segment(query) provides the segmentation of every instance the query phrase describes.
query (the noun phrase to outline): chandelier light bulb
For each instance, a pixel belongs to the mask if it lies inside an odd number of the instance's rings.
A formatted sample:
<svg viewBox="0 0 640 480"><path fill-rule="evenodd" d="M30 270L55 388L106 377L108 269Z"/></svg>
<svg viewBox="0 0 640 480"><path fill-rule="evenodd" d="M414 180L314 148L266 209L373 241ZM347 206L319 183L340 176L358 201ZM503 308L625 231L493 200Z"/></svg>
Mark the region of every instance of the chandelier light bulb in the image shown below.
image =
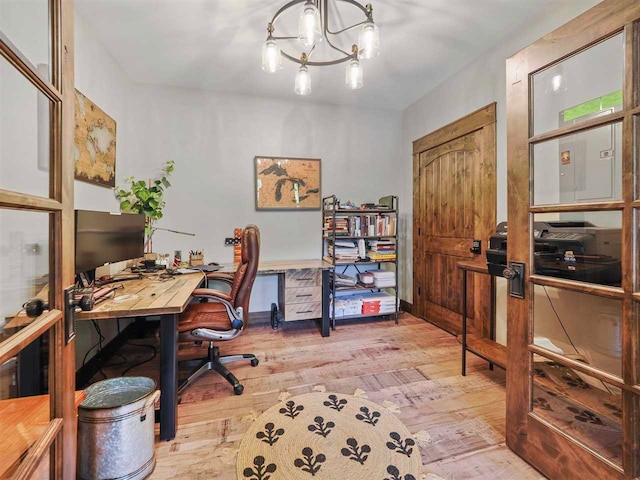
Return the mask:
<svg viewBox="0 0 640 480"><path fill-rule="evenodd" d="M360 32L358 45L360 54L360 58L369 59L376 57L380 54L380 45L379 30L376 24L370 18L363 26Z"/></svg>
<svg viewBox="0 0 640 480"><path fill-rule="evenodd" d="M361 88L363 85L363 71L362 67L357 59L352 59L349 63L346 70L346 74L345 83L348 88L353 90Z"/></svg>
<svg viewBox="0 0 640 480"><path fill-rule="evenodd" d="M273 38L269 38L263 46L262 51L262 68L264 72L271 73L275 73L283 68L281 54L280 49Z"/></svg>
<svg viewBox="0 0 640 480"><path fill-rule="evenodd" d="M299 69L297 74L295 78L295 85L294 92L299 95L309 95L311 92L311 78L308 69L305 65L301 65Z"/></svg>
<svg viewBox="0 0 640 480"><path fill-rule="evenodd" d="M322 38L320 15L318 8L314 4L312 0L308 0L304 5L303 9L300 14L298 24L298 39L301 44L307 47L313 46L316 43L321 42Z"/></svg>

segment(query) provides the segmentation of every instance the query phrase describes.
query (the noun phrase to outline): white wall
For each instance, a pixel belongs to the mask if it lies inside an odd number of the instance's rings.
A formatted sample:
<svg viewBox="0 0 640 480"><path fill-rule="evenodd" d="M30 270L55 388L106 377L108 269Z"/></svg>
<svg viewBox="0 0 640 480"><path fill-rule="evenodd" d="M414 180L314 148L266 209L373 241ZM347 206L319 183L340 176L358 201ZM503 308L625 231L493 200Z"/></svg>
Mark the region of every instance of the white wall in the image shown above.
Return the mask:
<svg viewBox="0 0 640 480"><path fill-rule="evenodd" d="M117 137L117 154L116 178L130 175L135 158L131 153L132 147L132 140L135 136L135 125L131 122L130 103L132 83L118 64L99 41L93 36L85 20L76 11L75 20L75 87L116 121ZM119 211L119 205L111 189L75 180L75 208L80 209L106 211ZM76 359L76 368L80 368L85 354L98 340L98 335L90 322L77 322ZM117 324L113 321L100 321L99 325L108 343L117 333ZM128 322L120 322L123 328ZM86 359L92 358L95 350Z"/></svg>
<svg viewBox="0 0 640 480"><path fill-rule="evenodd" d="M400 189L401 112L312 103L301 97L291 101L243 95L219 94L191 89L137 85L131 97L136 135L133 153L135 175L143 176L155 174L167 159L176 160L176 168L166 195L167 205L164 217L157 226L195 233L195 238L158 231L154 237L154 251L170 253L180 248L184 256L192 249L205 251L205 261L233 262L233 248L223 246L224 238L233 236L233 228L253 223L260 227L262 244L261 258L269 260L321 257L321 212L264 212L255 210L254 175L254 155L264 155L321 158L322 195L336 194L342 199L358 202L377 201L380 196L399 193ZM255 282L250 311L266 311L276 298L276 278L264 277Z"/></svg>
<svg viewBox="0 0 640 480"><path fill-rule="evenodd" d="M596 0L581 0L579 1L561 1L541 13L540 17L531 20L530 24L513 32L503 43L487 52L429 92L415 103L404 110L402 122L402 163L401 214L407 233L401 249L401 286L402 298L408 301L412 301L412 193L412 141L476 110L493 102L497 102L497 221L502 221L507 219L506 147L506 82L505 61L511 55L600 2Z"/></svg>

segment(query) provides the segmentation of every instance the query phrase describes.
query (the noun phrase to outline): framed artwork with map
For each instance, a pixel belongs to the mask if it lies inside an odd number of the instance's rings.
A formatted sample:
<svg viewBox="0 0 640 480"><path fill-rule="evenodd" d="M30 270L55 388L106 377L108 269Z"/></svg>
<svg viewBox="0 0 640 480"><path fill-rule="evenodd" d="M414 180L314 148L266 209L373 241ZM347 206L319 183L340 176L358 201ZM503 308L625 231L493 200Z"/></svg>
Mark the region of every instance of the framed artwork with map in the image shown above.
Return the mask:
<svg viewBox="0 0 640 480"><path fill-rule="evenodd" d="M76 122L74 141L75 179L106 187L115 187L116 152L116 122L82 93L76 90L75 101L75 124Z"/></svg>
<svg viewBox="0 0 640 480"><path fill-rule="evenodd" d="M255 156L255 178L256 210L319 210L321 203L321 176L320 159Z"/></svg>

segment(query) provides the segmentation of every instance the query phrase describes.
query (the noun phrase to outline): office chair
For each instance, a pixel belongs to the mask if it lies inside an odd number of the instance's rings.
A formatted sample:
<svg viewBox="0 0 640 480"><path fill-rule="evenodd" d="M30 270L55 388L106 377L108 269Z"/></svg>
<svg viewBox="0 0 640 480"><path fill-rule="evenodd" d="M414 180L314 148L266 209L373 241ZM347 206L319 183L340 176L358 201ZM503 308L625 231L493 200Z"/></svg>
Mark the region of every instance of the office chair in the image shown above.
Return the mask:
<svg viewBox="0 0 640 480"><path fill-rule="evenodd" d="M250 360L252 366L257 366L260 361L252 354L220 356L218 347L214 346L214 341L226 341L233 340L241 334L247 323L251 290L258 270L260 243L259 229L252 224L243 229L242 241L241 260L234 275L212 273L207 278L229 283L232 288L229 293L207 288L197 289L193 292L193 297L200 299L200 303L192 303L186 308L179 321L178 328L180 341L193 341L200 345L204 340L209 342L207 358L199 361L199 365L179 387L179 393L204 373L210 370L214 370L224 377L233 387L235 395L241 395L244 389L238 380L224 365L230 362L242 360Z"/></svg>

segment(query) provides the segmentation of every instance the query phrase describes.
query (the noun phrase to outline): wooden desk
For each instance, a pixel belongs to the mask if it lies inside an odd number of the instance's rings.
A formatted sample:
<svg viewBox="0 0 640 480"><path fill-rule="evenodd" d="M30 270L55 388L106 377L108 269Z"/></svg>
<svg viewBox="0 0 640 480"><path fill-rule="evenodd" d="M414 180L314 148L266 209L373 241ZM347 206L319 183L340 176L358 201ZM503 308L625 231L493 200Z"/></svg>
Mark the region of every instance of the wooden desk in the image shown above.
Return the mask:
<svg viewBox="0 0 640 480"><path fill-rule="evenodd" d="M200 271L192 274L177 275L168 280L162 281L151 278L121 282L124 288L116 291L116 297L98 304L92 311L76 313L76 321L160 316L160 388L161 392L160 415L160 440L170 440L175 437L177 421L177 390L178 380L177 357L178 323L179 315L184 311L190 300L192 292L204 281L205 277ZM137 298L119 302L117 298L129 294L135 294Z"/></svg>
<svg viewBox="0 0 640 480"><path fill-rule="evenodd" d="M468 351L488 361L492 371L494 364L502 368L506 368L506 347L496 342L495 341L495 298L496 290L495 277L491 276L490 301L491 306L490 321L490 337L486 338L474 335L467 335L467 275L469 272L489 275L487 264L470 261L462 261L457 263L457 268L462 269L463 283L462 334L460 339L462 346L462 375L466 376L466 352Z"/></svg>
<svg viewBox="0 0 640 480"><path fill-rule="evenodd" d="M330 336L329 297L329 283L332 264L321 259L300 260L260 261L258 269L258 275L278 275L278 301L277 310L272 308L271 321L273 327L277 329L278 317L282 315L285 321L291 321L315 318L321 318L321 336L326 337ZM219 272L226 273L235 273L236 265L230 264L223 267ZM303 307L298 312L294 306L299 306ZM307 297L302 300L296 300L295 297ZM322 272L316 278L315 272ZM321 300L317 301L320 295Z"/></svg>

